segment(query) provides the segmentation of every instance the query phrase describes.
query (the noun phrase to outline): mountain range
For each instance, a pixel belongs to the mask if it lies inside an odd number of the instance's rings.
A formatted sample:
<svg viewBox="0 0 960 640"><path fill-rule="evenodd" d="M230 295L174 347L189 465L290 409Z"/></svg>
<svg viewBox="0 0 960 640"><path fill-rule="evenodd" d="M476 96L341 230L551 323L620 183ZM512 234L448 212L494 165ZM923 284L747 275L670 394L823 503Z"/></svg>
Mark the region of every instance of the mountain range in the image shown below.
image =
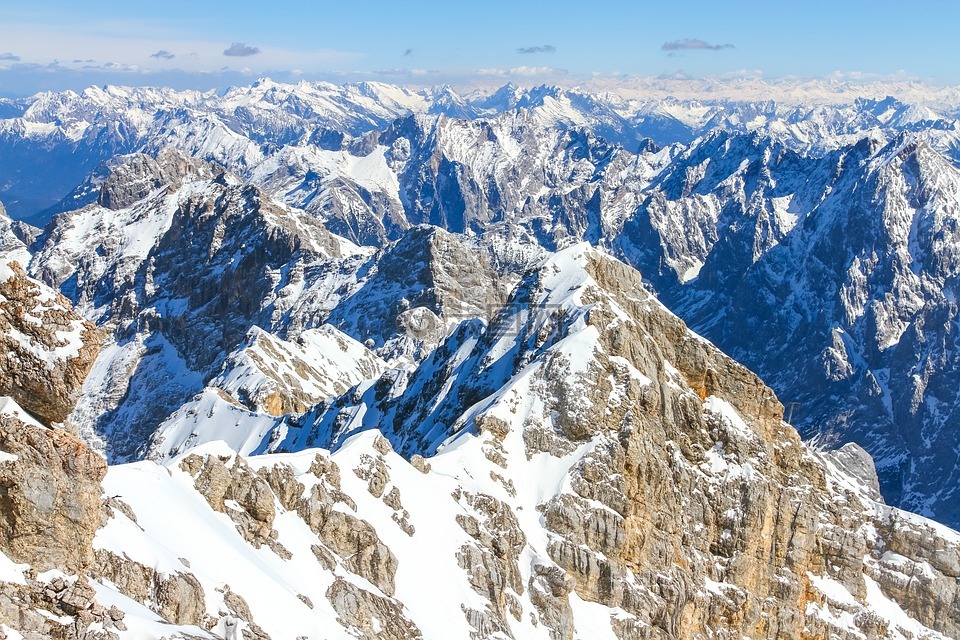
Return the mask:
<svg viewBox="0 0 960 640"><path fill-rule="evenodd" d="M22 611L15 629L30 638L55 633L43 608L94 637L217 637L239 625L244 637L484 638L953 637L958 631L959 522L960 410L957 275L960 264L960 126L956 110L886 98L827 104L636 98L543 86L461 95L447 87L418 90L382 85L277 84L265 79L221 94L107 87L3 101L0 125L0 250L6 349L0 479L20 521L39 522L51 503L74 514L51 535L45 561L17 525L8 527L0 609ZM58 498L16 488L53 464Z"/></svg>

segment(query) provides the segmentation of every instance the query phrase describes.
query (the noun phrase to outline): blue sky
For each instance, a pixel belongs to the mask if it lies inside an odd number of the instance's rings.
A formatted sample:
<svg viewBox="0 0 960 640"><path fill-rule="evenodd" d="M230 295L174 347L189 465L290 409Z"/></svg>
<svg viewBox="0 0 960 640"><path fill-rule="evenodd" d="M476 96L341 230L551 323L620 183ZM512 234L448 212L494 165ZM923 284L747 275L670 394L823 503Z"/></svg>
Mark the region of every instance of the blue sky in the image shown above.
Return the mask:
<svg viewBox="0 0 960 640"><path fill-rule="evenodd" d="M0 96L107 83L205 88L219 88L267 75L277 79L378 80L414 84L486 84L550 82L577 83L596 77L704 76L720 78L742 76L861 79L913 78L940 84L960 84L959 2L942 0L904 2L850 0L786 2L680 0L653 3L643 2L500 1L460 2L355 0L351 2L175 0L161 2L101 0L95 3L55 0L0 4Z"/></svg>

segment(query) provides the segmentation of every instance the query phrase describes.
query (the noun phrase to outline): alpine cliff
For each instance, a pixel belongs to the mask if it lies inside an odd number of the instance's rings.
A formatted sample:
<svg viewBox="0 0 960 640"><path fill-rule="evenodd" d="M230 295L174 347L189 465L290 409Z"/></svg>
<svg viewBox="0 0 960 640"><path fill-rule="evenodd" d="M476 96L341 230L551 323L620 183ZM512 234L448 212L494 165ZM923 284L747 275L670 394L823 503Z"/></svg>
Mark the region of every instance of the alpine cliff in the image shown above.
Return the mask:
<svg viewBox="0 0 960 640"><path fill-rule="evenodd" d="M956 577L960 571L960 535L936 523L883 504L868 455L853 444L831 453L814 452L783 419L783 407L760 379L691 331L646 291L638 271L582 243L550 256L524 275L501 312L486 325L469 320L415 369L405 385L388 375L346 392L357 411L335 401L326 409L349 417L326 431L323 411L263 435L277 453L247 456L219 442L200 444L172 457L105 467L103 459L68 432L33 420L10 400L0 422L0 479L4 491L0 596L4 633L27 638L217 638L239 631L246 638L779 638L949 638L960 632ZM310 433L330 449L297 449L298 432ZM375 412L381 431L363 424ZM52 507L55 525L39 525Z"/></svg>
<svg viewBox="0 0 960 640"><path fill-rule="evenodd" d="M0 635L11 638L321 638L409 639L956 638L960 631L960 506L960 415L957 277L960 270L960 105L867 98L840 103L632 98L545 86L459 95L450 87L414 90L373 83L284 85L263 80L222 94L108 87L4 101L0 126L0 193L13 215L0 215Z"/></svg>

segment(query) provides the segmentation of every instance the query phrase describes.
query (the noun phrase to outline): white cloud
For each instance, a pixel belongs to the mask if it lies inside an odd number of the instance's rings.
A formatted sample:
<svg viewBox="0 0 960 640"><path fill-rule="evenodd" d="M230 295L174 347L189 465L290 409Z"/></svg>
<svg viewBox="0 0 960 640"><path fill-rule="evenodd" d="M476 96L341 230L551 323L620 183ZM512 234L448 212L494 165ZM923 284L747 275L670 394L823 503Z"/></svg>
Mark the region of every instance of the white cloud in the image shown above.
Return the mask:
<svg viewBox="0 0 960 640"><path fill-rule="evenodd" d="M885 74L855 70L842 71L836 70L829 75L827 79L843 82L863 82L886 81L917 81L921 79L917 76L909 73L905 70L901 69L892 73Z"/></svg>
<svg viewBox="0 0 960 640"><path fill-rule="evenodd" d="M611 78L615 79L620 78L625 78L629 75L619 71L591 71L591 77L596 79L601 78Z"/></svg>
<svg viewBox="0 0 960 640"><path fill-rule="evenodd" d="M435 75L439 74L440 71L417 68L391 68L376 71L371 73L371 75L394 76L422 76Z"/></svg>
<svg viewBox="0 0 960 640"><path fill-rule="evenodd" d="M559 69L547 66L527 66L521 65L510 69L488 68L477 69L476 74L480 76L509 77L547 77L564 76L568 75L567 69Z"/></svg>
<svg viewBox="0 0 960 640"><path fill-rule="evenodd" d="M763 71L759 69L741 69L723 73L720 77L726 79L737 79L760 78L764 75Z"/></svg>

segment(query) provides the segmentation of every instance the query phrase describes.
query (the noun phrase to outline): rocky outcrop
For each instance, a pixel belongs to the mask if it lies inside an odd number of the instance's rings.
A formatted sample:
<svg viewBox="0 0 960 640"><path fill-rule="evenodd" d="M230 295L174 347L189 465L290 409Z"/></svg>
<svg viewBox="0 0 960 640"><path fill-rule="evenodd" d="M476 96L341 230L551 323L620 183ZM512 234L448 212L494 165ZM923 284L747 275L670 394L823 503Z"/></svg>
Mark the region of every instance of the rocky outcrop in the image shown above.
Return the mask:
<svg viewBox="0 0 960 640"><path fill-rule="evenodd" d="M338 577L325 594L338 614L338 622L349 630L354 636L363 640L416 640L424 638L417 626L405 616L402 608L394 601L362 589Z"/></svg>
<svg viewBox="0 0 960 640"><path fill-rule="evenodd" d="M181 468L195 478L195 487L215 511L226 513L235 523L239 532L254 547L267 546L282 558L290 558L290 553L276 540L277 532L272 525L277 513L276 503L284 510L296 512L327 548L318 547L315 553L329 564L330 552L339 556L346 569L368 580L388 596L394 595L394 578L398 561L389 548L384 545L371 524L337 507L342 504L348 510L357 510L354 501L340 491L340 469L330 460L318 455L311 468L311 474L322 480L306 491L288 466L277 465L255 473L239 455L231 461L212 456L202 457L192 453L180 463Z"/></svg>
<svg viewBox="0 0 960 640"><path fill-rule="evenodd" d="M531 602L538 612L540 623L550 629L550 640L572 640L575 628L574 616L569 601L569 596L573 591L575 585L572 577L558 567L553 567L546 565L536 565L533 569L533 573L529 581L529 592Z"/></svg>
<svg viewBox="0 0 960 640"><path fill-rule="evenodd" d="M367 522L345 511L334 509L336 502L343 502L349 506L353 503L352 499L340 492L338 478L339 472L334 462L318 462L317 467L329 479L331 492L318 485L314 486L308 498L303 498L297 506L297 510L326 547L343 558L345 567L350 571L367 579L389 597L395 594L394 579L398 564L398 560L391 550L381 541L375 528Z"/></svg>
<svg viewBox="0 0 960 640"><path fill-rule="evenodd" d="M276 513L274 502L275 498L268 482L250 468L241 457L236 457L230 466L224 463L229 462L209 455L205 459L193 454L186 457L180 465L183 470L196 478L195 487L213 509L226 514L233 520L244 539L257 548L266 545L281 557L290 557L289 552L275 540L277 534L272 526Z"/></svg>
<svg viewBox="0 0 960 640"><path fill-rule="evenodd" d="M490 601L490 611L484 615L490 620L505 621L508 615L519 620L522 608L516 596L524 593L522 577L518 564L520 555L526 543L526 538L509 506L490 495L466 493L455 493L454 498L462 503L478 516L464 514L457 517L457 522L473 540L460 548L457 557L460 568L466 571L471 587ZM472 619L469 613L466 619Z"/></svg>
<svg viewBox="0 0 960 640"><path fill-rule="evenodd" d="M888 511L875 520L879 533L876 547L865 561L867 570L872 578L889 598L911 613L923 625L940 630L948 637L960 636L960 603L960 549L954 540L952 544L943 538L941 531L931 524L912 518L906 514Z"/></svg>
<svg viewBox="0 0 960 640"><path fill-rule="evenodd" d="M70 414L80 393L82 385L99 351L102 334L91 324L76 314L68 300L39 282L28 277L19 262L12 262L5 266L0 264L0 395L12 396L22 407L48 424L63 422Z"/></svg>
<svg viewBox="0 0 960 640"><path fill-rule="evenodd" d="M877 580L892 545L910 568L926 561L925 545L901 543L912 527L899 527L897 536L872 511L877 488L867 469L849 477L858 491L830 489L826 470L806 451L797 434L782 422L783 408L758 378L705 342L689 334L677 319L645 298L638 275L615 261L591 256L583 265L600 289L583 291L583 300L592 304L586 323L598 329L598 353L586 372L588 402L560 394L558 413L575 413L580 430L567 436L600 438L601 443L579 462L572 476L572 495L561 495L546 504L545 525L561 537L549 547L550 557L574 579L581 598L623 608L634 615L650 637L696 637L709 631L721 637L776 637L826 634L891 633L893 627L864 612L849 628L820 612L837 598L826 585L839 583L848 594L852 611L867 611L863 599L873 581L916 619L949 637L957 633L956 612L935 619L920 603L937 602L938 611L955 611L951 559L959 547L940 537L942 563L930 570L924 597L906 599L896 580ZM604 354L627 358L629 371L624 370ZM602 397L618 398L615 403L596 402ZM857 455L845 455L848 467Z"/></svg>
<svg viewBox="0 0 960 640"><path fill-rule="evenodd" d="M116 640L120 631L125 631L124 612L115 606L106 607L96 601L96 591L86 577L96 564L92 543L101 522L102 481L107 470L106 460L73 434L55 426L70 414L83 382L99 350L100 332L77 315L67 299L27 276L18 261L8 262L0 258L0 393L6 396L0 422L0 558L15 569L4 573L0 586L0 616L3 620L3 631L13 630L29 640L54 637L69 640ZM47 423L56 427L44 426L32 418L27 411Z"/></svg>
<svg viewBox="0 0 960 640"><path fill-rule="evenodd" d="M57 577L48 582L42 582L32 578L27 579L24 584L0 583L0 612L4 617L4 624L19 633L24 640L45 640L49 638L61 638L65 640L120 640L119 632L128 631L124 620L126 613L114 605L106 607L96 602L94 590L84 577L75 577L67 579Z"/></svg>
<svg viewBox="0 0 960 640"><path fill-rule="evenodd" d="M214 165L196 161L173 149L166 149L154 157L144 154L135 154L122 159L114 160L114 168L100 187L97 203L106 209L117 210L136 204L161 187L173 192L186 180L210 179L224 170Z"/></svg>
<svg viewBox="0 0 960 640"><path fill-rule="evenodd" d="M96 591L85 576L95 567L93 539L101 523L101 482L106 471L106 461L73 435L59 429L50 429L14 415L0 415L0 550L6 563L21 563L15 572L5 571L0 586L0 612L3 622L29 640L60 638L67 640L117 640L119 631L125 631L124 612L115 606L105 606L96 601Z"/></svg>
<svg viewBox="0 0 960 640"><path fill-rule="evenodd" d="M106 461L73 435L58 429L48 429L23 423L15 418L0 415L0 450L5 454L0 466L0 544L4 553L17 562L28 563L37 572L56 569L70 573L82 573L93 564L92 540L100 524L101 481L106 471Z"/></svg>
<svg viewBox="0 0 960 640"><path fill-rule="evenodd" d="M198 580L187 570L166 575L135 561L104 550L96 550L96 572L99 577L108 579L119 592L153 610L169 623L181 625L185 624L209 628L215 623L206 613L204 590Z"/></svg>

